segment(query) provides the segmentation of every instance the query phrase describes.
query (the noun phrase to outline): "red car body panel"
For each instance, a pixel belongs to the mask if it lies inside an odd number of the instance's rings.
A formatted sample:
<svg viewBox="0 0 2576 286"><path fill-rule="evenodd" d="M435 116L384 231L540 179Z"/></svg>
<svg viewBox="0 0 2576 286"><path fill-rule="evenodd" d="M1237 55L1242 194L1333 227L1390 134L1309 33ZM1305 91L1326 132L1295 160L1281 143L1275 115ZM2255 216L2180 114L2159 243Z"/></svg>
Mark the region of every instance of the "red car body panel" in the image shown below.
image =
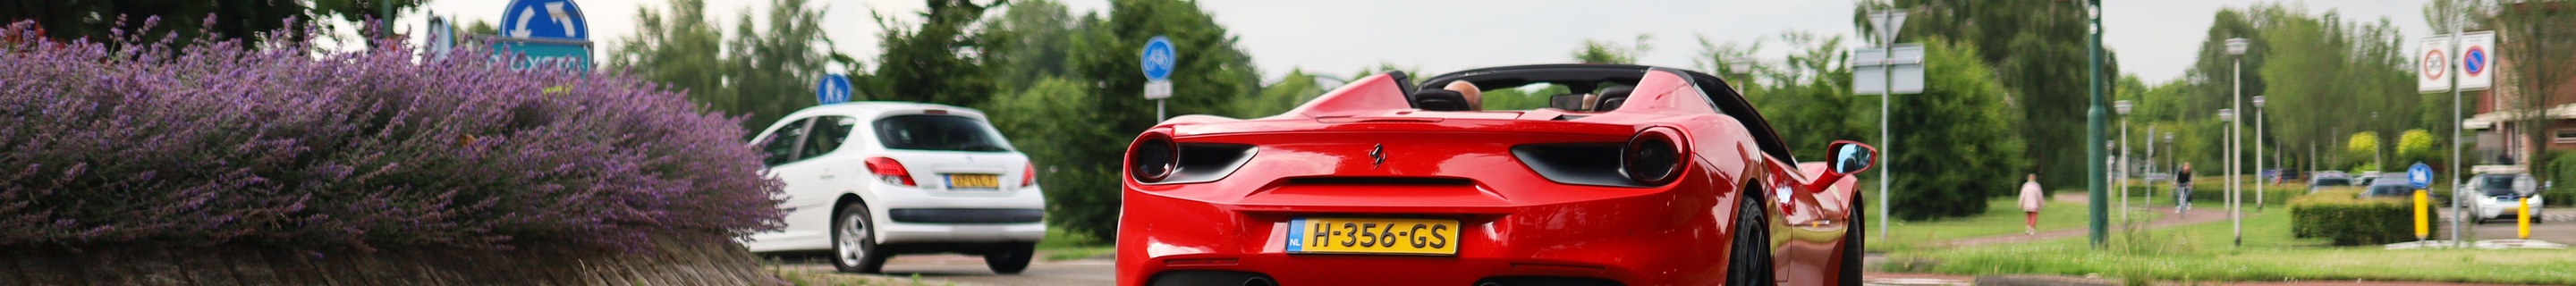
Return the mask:
<svg viewBox="0 0 2576 286"><path fill-rule="evenodd" d="M1184 183L1149 183L1137 181L1133 161L1122 169L1123 192L1116 255L1117 280L1123 285L1145 285L1155 274L1182 269L1261 272L1282 285L1471 285L1480 279L1511 276L1585 277L1612 280L1627 285L1714 285L1724 281L1737 201L1749 190L1769 199L1774 268L1783 282L1795 285L1835 285L1844 234L1857 196L1850 177L1824 182L1810 181L1826 171L1823 162L1799 165L1767 155L1741 121L1715 110L1709 96L1683 74L1651 72L1636 82L1627 103L1612 112L1583 113L1554 110L1466 112L1423 111L1410 106L1398 80L1385 74L1363 78L1282 115L1246 120L1207 116L1180 116L1148 130L1135 145L1157 137L1180 143L1250 145L1259 150L1219 180ZM1542 176L1515 157L1511 148L1526 144L1624 142L1648 129L1663 129L1679 134L1688 155L1678 178L1659 186L1603 186L1560 183ZM1458 219L1460 225L1455 256L1291 254L1282 248L1292 218L1338 216ZM1588 116L1558 121L1567 114Z"/></svg>

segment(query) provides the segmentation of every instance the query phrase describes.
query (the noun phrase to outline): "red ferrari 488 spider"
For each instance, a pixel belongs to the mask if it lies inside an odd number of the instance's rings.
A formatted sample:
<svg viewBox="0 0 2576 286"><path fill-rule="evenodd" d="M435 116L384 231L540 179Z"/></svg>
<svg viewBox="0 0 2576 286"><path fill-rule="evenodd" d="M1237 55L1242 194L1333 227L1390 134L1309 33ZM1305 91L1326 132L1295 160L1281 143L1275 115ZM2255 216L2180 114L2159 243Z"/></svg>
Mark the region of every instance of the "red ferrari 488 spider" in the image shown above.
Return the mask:
<svg viewBox="0 0 2576 286"><path fill-rule="evenodd" d="M1127 150L1116 256L1117 279L1126 285L1857 285L1861 244L1853 175L1875 164L1874 148L1849 141L1831 143L1824 162L1797 164L1782 141L1744 98L1719 78L1698 72L1642 66L1581 64L1516 66L1470 70L1429 78L1417 90L1401 72L1364 77L1281 115L1250 120L1198 115L1175 117L1141 134ZM1564 88L1544 108L1484 112L1474 93L1535 85Z"/></svg>

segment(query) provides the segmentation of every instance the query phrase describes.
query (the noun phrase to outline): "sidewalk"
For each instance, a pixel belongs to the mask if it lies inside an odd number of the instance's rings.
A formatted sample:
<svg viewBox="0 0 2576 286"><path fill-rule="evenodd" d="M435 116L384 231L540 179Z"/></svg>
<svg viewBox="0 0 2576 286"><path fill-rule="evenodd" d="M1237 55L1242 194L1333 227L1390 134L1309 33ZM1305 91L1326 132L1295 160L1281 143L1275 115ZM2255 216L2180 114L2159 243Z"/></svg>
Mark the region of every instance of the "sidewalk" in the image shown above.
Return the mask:
<svg viewBox="0 0 2576 286"><path fill-rule="evenodd" d="M2045 231L2032 235L2017 234L1959 239L1941 242L1939 244L1952 247L2027 242L2082 236L2086 235L2089 230L2085 228L2074 228ZM2192 224L2222 221L2226 219L2226 213L2223 208L2194 208L2179 214L2164 216L2148 224L2147 228L2152 229ZM2051 197L2056 203L2085 204L2088 199L2084 193L2062 193ZM2146 206L2132 210L2139 212L2158 211L2172 213L2171 206L2158 207Z"/></svg>

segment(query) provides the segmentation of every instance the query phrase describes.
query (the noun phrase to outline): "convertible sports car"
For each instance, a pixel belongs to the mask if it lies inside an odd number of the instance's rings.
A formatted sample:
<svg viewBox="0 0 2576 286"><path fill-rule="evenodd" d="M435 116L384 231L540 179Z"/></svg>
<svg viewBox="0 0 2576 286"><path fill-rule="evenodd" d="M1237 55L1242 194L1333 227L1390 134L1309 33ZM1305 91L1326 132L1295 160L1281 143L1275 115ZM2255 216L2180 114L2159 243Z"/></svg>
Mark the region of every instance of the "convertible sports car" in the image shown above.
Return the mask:
<svg viewBox="0 0 2576 286"><path fill-rule="evenodd" d="M1874 148L1849 141L1830 143L1827 162L1796 164L1786 146L1743 97L1718 78L1697 72L1644 66L1583 64L1518 66L1469 70L1430 78L1418 90L1402 72L1367 76L1281 115L1244 120L1200 115L1175 117L1141 134L1127 150L1116 256L1117 280L1129 285L1857 285L1861 244L1853 175L1875 164ZM1535 85L1562 88L1572 93L1553 96L1548 108L1481 112L1472 93ZM1472 84L1476 90L1438 88L1460 82Z"/></svg>

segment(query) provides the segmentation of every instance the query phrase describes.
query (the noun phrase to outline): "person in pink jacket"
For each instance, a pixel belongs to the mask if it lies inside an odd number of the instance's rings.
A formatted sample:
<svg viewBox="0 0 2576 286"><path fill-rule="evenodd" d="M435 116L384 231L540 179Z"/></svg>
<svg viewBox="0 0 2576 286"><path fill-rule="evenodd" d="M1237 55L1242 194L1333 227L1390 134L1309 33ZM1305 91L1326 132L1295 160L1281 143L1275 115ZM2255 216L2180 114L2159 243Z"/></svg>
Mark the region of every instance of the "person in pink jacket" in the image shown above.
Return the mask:
<svg viewBox="0 0 2576 286"><path fill-rule="evenodd" d="M2019 196L2019 205L2026 214L2026 235L2035 235L2038 212L2042 209L2046 196L2036 179L2036 174L2027 175L2027 181L2022 186Z"/></svg>

